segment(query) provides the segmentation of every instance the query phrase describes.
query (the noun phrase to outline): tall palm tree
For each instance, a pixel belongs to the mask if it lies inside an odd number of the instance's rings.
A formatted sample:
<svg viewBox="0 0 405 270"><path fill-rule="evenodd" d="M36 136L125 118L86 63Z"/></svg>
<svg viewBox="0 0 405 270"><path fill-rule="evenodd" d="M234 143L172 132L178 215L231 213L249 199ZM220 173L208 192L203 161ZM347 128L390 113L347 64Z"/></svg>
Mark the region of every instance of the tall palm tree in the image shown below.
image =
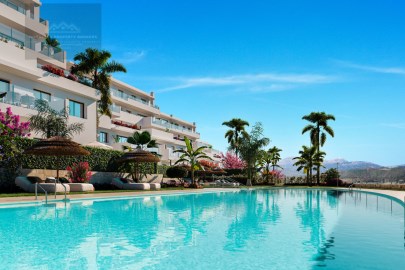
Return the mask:
<svg viewBox="0 0 405 270"><path fill-rule="evenodd" d="M270 141L270 139L266 137L263 137L263 129L261 123L256 123L252 128L252 130L249 135L241 138L240 148L240 152L241 156L246 163L247 167L248 177L246 185L251 187L252 183L253 173L256 173L256 169L255 165L259 157L260 150L264 147L268 145Z"/></svg>
<svg viewBox="0 0 405 270"><path fill-rule="evenodd" d="M300 156L294 158L294 160L298 160L294 163L294 166L298 166L297 171L305 170L303 171L306 172L307 178L307 184L310 185L312 184L312 180L313 170L316 167L320 167L323 162L323 160L325 153L321 151L322 152L317 152L317 148L314 146L309 147L305 146L302 146L302 150L299 151Z"/></svg>
<svg viewBox="0 0 405 270"><path fill-rule="evenodd" d="M232 128L225 133L225 138L227 138L229 144L231 149L235 150L235 154L238 156L239 151L239 147L241 143L241 139L248 136L248 134L245 130L245 126L249 126L248 122L239 118L234 118L229 121L223 122L222 125L224 125L230 128Z"/></svg>
<svg viewBox="0 0 405 270"><path fill-rule="evenodd" d="M278 148L275 146L271 148L267 151L270 153L271 157L271 164L273 168L273 171L275 171L275 167L277 167L281 168L282 167L278 165L278 163L281 159L280 152L283 150L279 148Z"/></svg>
<svg viewBox="0 0 405 270"><path fill-rule="evenodd" d="M98 105L99 115L105 115L111 118L111 113L110 106L112 103L110 89L110 78L112 73L121 72L126 72L126 68L121 64L115 61L108 62L111 57L111 53L104 50L100 50L92 48L88 48L83 52L79 53L73 58L77 63L71 67L71 72L82 77L89 77L92 81L92 87L96 89L100 92L101 96Z"/></svg>
<svg viewBox="0 0 405 270"><path fill-rule="evenodd" d="M33 115L29 118L31 130L41 133L43 137L48 138L55 136L68 137L74 137L72 135L81 133L84 129L84 123L74 123L70 124L68 123L69 115L68 111L65 107L62 110L58 111L50 107L47 101L43 100L35 100L35 108L38 112L37 114Z"/></svg>
<svg viewBox="0 0 405 270"><path fill-rule="evenodd" d="M132 136L127 138L127 141L129 144L136 145L136 148L142 149L149 148L154 148L158 146L156 142L156 140L152 140L151 135L148 131L145 131L141 132L135 131ZM132 147L123 145L123 150L127 150L131 151Z"/></svg>
<svg viewBox="0 0 405 270"><path fill-rule="evenodd" d="M328 125L328 121L332 120L335 121L335 117L331 114L327 114L324 112L311 112L310 114L302 117L302 119L311 122L311 124L309 124L303 128L302 133L310 132L310 136L311 144L316 147L317 152L320 153L320 147L324 145L326 141L328 133L332 137L334 137L334 132L332 128ZM317 167L317 186L320 182L320 169L321 163Z"/></svg>
<svg viewBox="0 0 405 270"><path fill-rule="evenodd" d="M185 162L190 164L191 170L191 177L193 186L196 186L194 174L195 170L204 170L203 166L199 163L200 160L205 159L212 160L212 158L208 156L204 153L204 149L209 148L206 146L202 146L194 150L191 141L186 137L184 137L185 142L186 146L186 149L182 149L174 151L176 153L180 153L182 154L179 159L175 163L175 165Z"/></svg>

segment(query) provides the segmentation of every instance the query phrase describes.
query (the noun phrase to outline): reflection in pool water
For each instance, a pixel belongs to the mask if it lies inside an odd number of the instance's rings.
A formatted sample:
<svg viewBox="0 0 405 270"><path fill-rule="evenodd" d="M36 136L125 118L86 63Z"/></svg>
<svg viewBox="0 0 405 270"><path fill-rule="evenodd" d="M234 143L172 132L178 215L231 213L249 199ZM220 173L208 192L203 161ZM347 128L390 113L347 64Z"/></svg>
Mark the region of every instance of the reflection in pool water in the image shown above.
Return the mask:
<svg viewBox="0 0 405 270"><path fill-rule="evenodd" d="M269 190L245 190L230 192L185 195L153 196L114 200L89 200L47 207L0 208L0 268L9 269L200 269L313 269L319 268L336 269L398 269L405 264L404 235L404 206L387 198L364 193L328 190L304 189L273 189Z"/></svg>

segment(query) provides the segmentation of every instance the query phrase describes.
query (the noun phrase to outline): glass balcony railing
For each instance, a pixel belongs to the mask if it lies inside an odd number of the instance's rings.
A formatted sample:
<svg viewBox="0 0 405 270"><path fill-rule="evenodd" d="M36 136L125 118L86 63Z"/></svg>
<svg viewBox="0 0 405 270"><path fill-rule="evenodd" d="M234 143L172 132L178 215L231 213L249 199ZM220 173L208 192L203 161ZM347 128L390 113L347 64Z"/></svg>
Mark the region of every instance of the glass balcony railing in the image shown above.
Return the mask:
<svg viewBox="0 0 405 270"><path fill-rule="evenodd" d="M120 106L113 104L110 106L110 109L112 112L119 113L121 112L121 106Z"/></svg>
<svg viewBox="0 0 405 270"><path fill-rule="evenodd" d="M41 24L46 25L47 25L47 21L45 19L41 18L40 17L39 21Z"/></svg>
<svg viewBox="0 0 405 270"><path fill-rule="evenodd" d="M20 46L23 46L37 52L52 58L61 62L65 62L65 53L62 49L54 47L47 45L44 41L38 40L33 37L21 32L1 23L0 24L0 37L5 40L14 42Z"/></svg>
<svg viewBox="0 0 405 270"><path fill-rule="evenodd" d="M133 95L129 95L126 93L115 88L113 88L111 87L110 89L113 96L117 97L124 100L131 100L142 103L142 104L153 107L154 108L159 109L159 107L155 105L153 105L148 101L141 98L137 97Z"/></svg>
<svg viewBox="0 0 405 270"><path fill-rule="evenodd" d="M191 133L198 134L200 134L196 132L191 130L192 129L184 128L183 127L173 124L169 123L169 122L162 120L158 120L154 119L153 118L152 123L165 127L169 129L179 130L179 131Z"/></svg>
<svg viewBox="0 0 405 270"><path fill-rule="evenodd" d="M0 4L1 3L8 6L9 7L25 15L26 13L26 11L24 7L17 5L9 1L5 0L0 0Z"/></svg>
<svg viewBox="0 0 405 270"><path fill-rule="evenodd" d="M20 107L31 109L35 109L35 102L39 97L43 97L41 99L48 101L50 106L54 109L58 111L62 110L65 106L65 100L51 95L39 95L40 92L30 89L25 88L17 85L9 84L2 83L3 87L1 88L8 88L6 92L7 92L6 96L0 100L0 102Z"/></svg>

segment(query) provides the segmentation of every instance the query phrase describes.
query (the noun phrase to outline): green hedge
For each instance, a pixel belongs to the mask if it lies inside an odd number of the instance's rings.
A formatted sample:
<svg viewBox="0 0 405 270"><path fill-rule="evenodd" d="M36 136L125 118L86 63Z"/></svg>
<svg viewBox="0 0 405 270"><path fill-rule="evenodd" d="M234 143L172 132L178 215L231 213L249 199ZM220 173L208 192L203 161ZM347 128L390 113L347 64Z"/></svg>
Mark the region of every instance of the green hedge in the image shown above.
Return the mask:
<svg viewBox="0 0 405 270"><path fill-rule="evenodd" d="M90 156L64 157L41 156L27 155L21 155L17 157L22 168L27 169L58 169L65 169L66 167L78 162L88 162L92 171L107 172L118 172L122 171L118 165L114 161L123 155L122 151L102 149L84 146L84 148L90 152ZM148 174L153 174L156 172L159 174L165 174L168 166L162 165L158 165L155 167L154 163L144 163L140 165L143 171ZM24 138L22 138L17 141L18 148L22 150L32 146L37 140L35 140ZM59 167L57 162L61 165Z"/></svg>
<svg viewBox="0 0 405 270"><path fill-rule="evenodd" d="M83 146L87 150L91 153L89 156L65 157L40 156L28 155L21 155L19 158L21 162L22 168L29 169L57 169L59 166L59 169L64 169L74 163L79 162L83 162L87 161L93 171L97 171L104 172L110 171L114 172L118 170L117 166L113 165L113 161L120 157L122 155L122 151L101 149L90 147ZM27 139L21 139L16 143L20 149L26 149L34 144L37 140Z"/></svg>

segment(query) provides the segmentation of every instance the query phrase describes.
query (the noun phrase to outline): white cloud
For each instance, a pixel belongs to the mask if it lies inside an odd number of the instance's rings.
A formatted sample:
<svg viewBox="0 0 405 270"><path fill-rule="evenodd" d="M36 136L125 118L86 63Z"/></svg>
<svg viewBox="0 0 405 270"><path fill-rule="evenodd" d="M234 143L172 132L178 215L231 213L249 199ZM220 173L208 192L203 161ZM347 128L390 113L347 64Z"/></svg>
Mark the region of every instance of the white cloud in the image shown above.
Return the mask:
<svg viewBox="0 0 405 270"><path fill-rule="evenodd" d="M380 125L382 125L382 126L391 128L400 129L405 129L405 123L384 123Z"/></svg>
<svg viewBox="0 0 405 270"><path fill-rule="evenodd" d="M382 67L366 65L363 65L350 62L337 60L336 62L340 65L346 67L362 70L377 73L389 74L400 75L405 75L405 68L399 67Z"/></svg>
<svg viewBox="0 0 405 270"><path fill-rule="evenodd" d="M121 63L125 64L129 64L137 62L144 58L146 55L147 54L145 50L140 50L136 51L124 52L123 57L118 60Z"/></svg>
<svg viewBox="0 0 405 270"><path fill-rule="evenodd" d="M175 85L158 90L159 93L189 88L200 87L238 86L244 86L244 88L251 92L262 92L281 91L297 87L298 85L307 84L315 84L330 83L335 81L338 79L333 76L314 74L289 74L267 73L260 74L247 74L217 77L181 77L161 78L161 80L165 80L177 83Z"/></svg>

